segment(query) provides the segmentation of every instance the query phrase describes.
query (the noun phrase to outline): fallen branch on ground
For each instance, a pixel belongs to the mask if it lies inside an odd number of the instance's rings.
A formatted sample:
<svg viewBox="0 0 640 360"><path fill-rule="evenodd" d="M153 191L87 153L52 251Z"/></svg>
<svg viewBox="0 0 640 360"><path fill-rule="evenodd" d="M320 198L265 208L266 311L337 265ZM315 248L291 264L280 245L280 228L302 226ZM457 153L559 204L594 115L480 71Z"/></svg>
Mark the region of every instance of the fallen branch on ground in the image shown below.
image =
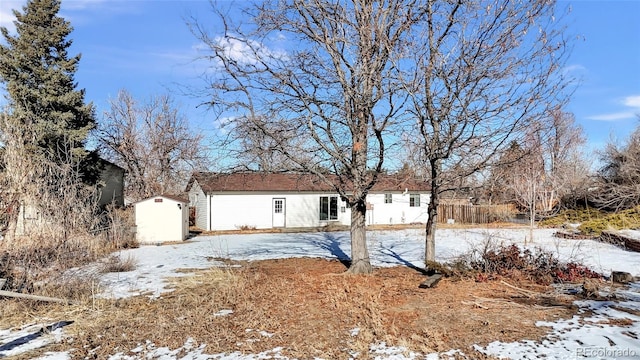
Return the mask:
<svg viewBox="0 0 640 360"><path fill-rule="evenodd" d="M10 291L0 290L0 297L20 298L25 299L37 301L52 302L68 304L74 304L74 301L57 298L43 296L28 294L19 293Z"/></svg>
<svg viewBox="0 0 640 360"><path fill-rule="evenodd" d="M538 292L532 291L520 288L510 284L502 280L500 282L505 285L517 291L523 295L527 297L532 298L541 296L542 295Z"/></svg>

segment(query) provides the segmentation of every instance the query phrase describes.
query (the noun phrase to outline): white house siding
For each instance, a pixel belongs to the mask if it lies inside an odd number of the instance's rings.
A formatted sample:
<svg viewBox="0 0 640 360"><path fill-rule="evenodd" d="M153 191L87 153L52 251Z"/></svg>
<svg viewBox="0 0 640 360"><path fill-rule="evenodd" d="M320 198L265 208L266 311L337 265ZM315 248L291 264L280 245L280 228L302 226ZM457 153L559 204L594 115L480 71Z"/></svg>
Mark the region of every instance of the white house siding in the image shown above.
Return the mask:
<svg viewBox="0 0 640 360"><path fill-rule="evenodd" d="M202 204L198 199L197 222L203 222L198 226L206 230L234 230L244 228L267 229L273 227L273 199L285 199L285 227L289 228L304 227L317 227L332 224L350 225L351 210L346 207L346 203L338 199L338 220L320 220L320 196L338 196L334 194L310 193L284 193L278 194L253 192L251 193L234 193L212 194L208 196L210 203ZM427 208L429 201L429 195L420 193L420 207L410 207L410 194L392 193L392 203L384 204L384 193L371 194L366 198L371 207L367 212L367 224L393 224L426 223L428 216ZM201 220L201 216L209 211L211 209L211 219Z"/></svg>
<svg viewBox="0 0 640 360"><path fill-rule="evenodd" d="M139 202L135 204L136 239L142 244L152 244L173 241L181 241L185 239L188 234L188 204L161 196L156 196Z"/></svg>
<svg viewBox="0 0 640 360"><path fill-rule="evenodd" d="M211 194L211 207L212 211L211 230L233 230L245 227L249 228L264 229L273 227L273 199L285 199L285 227L315 227L335 223L348 225L350 221L350 213L344 202L338 200L338 220L321 221L319 216L320 196L338 196L326 194L299 194L285 193L281 194L263 193L238 193Z"/></svg>
<svg viewBox="0 0 640 360"><path fill-rule="evenodd" d="M370 205L370 209L367 212L367 224L373 225L384 224L399 224L422 223L426 223L428 216L428 212L429 194L420 194L420 207L410 207L410 193L392 193L392 203L385 203L385 193L368 194L367 201Z"/></svg>
<svg viewBox="0 0 640 360"><path fill-rule="evenodd" d="M190 206L196 207L195 222L195 226L201 229L206 230L211 230L209 226L209 203L208 196L206 196L199 184L195 181L189 191L189 196Z"/></svg>
<svg viewBox="0 0 640 360"><path fill-rule="evenodd" d="M287 222L286 227L313 227L324 226L330 224L337 224L346 225L350 224L350 209L346 208L346 204L340 200L337 194L325 194L316 193L312 194L292 194L287 197L287 205L288 211L286 215ZM338 208L337 210L338 220L320 220L320 196L333 196L338 197Z"/></svg>

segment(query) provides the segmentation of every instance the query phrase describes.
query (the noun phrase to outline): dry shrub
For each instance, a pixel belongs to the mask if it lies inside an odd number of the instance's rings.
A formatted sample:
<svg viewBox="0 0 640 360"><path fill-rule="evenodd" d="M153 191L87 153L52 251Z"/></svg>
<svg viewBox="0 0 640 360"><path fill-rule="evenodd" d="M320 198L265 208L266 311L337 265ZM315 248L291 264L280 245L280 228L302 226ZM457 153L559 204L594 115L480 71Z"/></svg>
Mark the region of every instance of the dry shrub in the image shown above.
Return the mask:
<svg viewBox="0 0 640 360"><path fill-rule="evenodd" d="M551 252L537 247L533 252L529 249L522 250L515 244L510 245L486 246L480 251L473 251L471 255L467 255L462 262L471 270L477 272L476 280L484 281L499 276L512 278L517 280L524 279L532 281L538 284L547 285L552 283L571 282L581 281L585 279L601 279L602 275L590 270L586 266L572 262L563 263ZM455 266L460 267L460 262Z"/></svg>
<svg viewBox="0 0 640 360"><path fill-rule="evenodd" d="M110 255L101 265L100 273L113 273L133 271L137 266L137 259L132 256L128 256L124 258L119 255Z"/></svg>
<svg viewBox="0 0 640 360"><path fill-rule="evenodd" d="M107 254L110 250L101 237L84 234L68 235L64 238L42 233L21 238L10 245L0 241L0 277L8 279L4 289L26 293L40 293L44 291L50 293L57 289L61 289L58 293L68 293L63 297L76 299L91 296L90 286L78 286L92 283L86 280L86 274L75 274L80 279L74 279L66 273L70 269L81 266L94 261ZM64 290L72 284L73 289Z"/></svg>
<svg viewBox="0 0 640 360"><path fill-rule="evenodd" d="M602 275L596 272L591 270L587 267L581 264L570 262L557 269L553 275L556 282L575 282L582 281L586 279L601 279L604 277Z"/></svg>
<svg viewBox="0 0 640 360"><path fill-rule="evenodd" d="M252 225L248 225L244 224L246 225L237 225L236 227L238 230L245 231L255 230L256 228L256 226Z"/></svg>
<svg viewBox="0 0 640 360"><path fill-rule="evenodd" d="M27 233L17 237L12 241L0 241L0 278L7 278L6 289L20 292L57 294L65 298L80 299L90 297L93 290L92 284L96 282L86 278L86 274L77 274L76 278L70 278L65 275L68 269L81 266L101 258L115 249L129 243L121 240L113 241L111 234L116 233L118 228L123 228L124 217L119 210L106 212L110 216L95 216L89 221L89 214L94 214L94 208L88 203L79 203L73 212L66 212L68 216L77 218L66 222L71 227L64 231L52 221L43 221L27 229ZM107 265L115 270L126 271L136 266L131 260L123 259L117 262L111 258ZM105 229L98 226L105 218L109 229ZM84 205L85 213L79 214ZM110 236L100 236L105 233Z"/></svg>
<svg viewBox="0 0 640 360"><path fill-rule="evenodd" d="M92 302L95 295L100 292L100 280L98 274L82 272L72 272L68 273L64 273L35 284L34 292L41 295L57 298L66 299L75 303L84 304L88 304Z"/></svg>
<svg viewBox="0 0 640 360"><path fill-rule="evenodd" d="M103 213L103 217L101 233L106 237L106 240L111 248L115 250L118 249L139 248L139 244L135 236L135 215L132 207L120 208L116 208L108 205Z"/></svg>
<svg viewBox="0 0 640 360"><path fill-rule="evenodd" d="M102 215L98 202L99 194L98 185L89 185L85 180L87 169L72 153L72 144L60 144L69 148L60 148L60 158L54 160L34 154L27 145L31 141L18 123L4 117L0 123L4 142L7 146L1 155L5 170L0 173L0 186L2 193L0 200L0 219L4 237L0 242L0 277L6 277L8 289L23 292L34 292L41 284L59 280L59 275L69 268L91 262L111 251L112 247L100 234L105 231L104 220L110 225L117 224L119 219Z"/></svg>

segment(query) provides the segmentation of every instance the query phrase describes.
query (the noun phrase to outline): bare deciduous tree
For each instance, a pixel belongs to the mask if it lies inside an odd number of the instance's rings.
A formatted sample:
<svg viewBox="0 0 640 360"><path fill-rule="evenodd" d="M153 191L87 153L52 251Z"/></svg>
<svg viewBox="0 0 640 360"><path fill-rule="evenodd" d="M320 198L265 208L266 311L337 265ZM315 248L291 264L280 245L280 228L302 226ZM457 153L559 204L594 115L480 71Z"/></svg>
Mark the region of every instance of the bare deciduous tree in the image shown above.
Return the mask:
<svg viewBox="0 0 640 360"><path fill-rule="evenodd" d="M544 164L544 177L546 184L542 198L542 216L551 215L558 210L558 206L565 198L575 197L577 192L584 187L588 180L590 169L582 150L586 142L586 138L582 128L576 124L574 115L557 108L552 110L548 117L542 120L547 123L542 127L548 131L543 136L540 155Z"/></svg>
<svg viewBox="0 0 640 360"><path fill-rule="evenodd" d="M181 192L193 169L200 167L206 167L204 149L202 142L203 136L190 129L185 118L179 112L169 95L154 96L147 103L139 104L127 91L121 90L116 99L111 100L111 109L105 113L98 132L100 150L103 156L126 170L125 191L128 197L135 201L158 194L169 193L177 194Z"/></svg>
<svg viewBox="0 0 640 360"><path fill-rule="evenodd" d="M600 159L603 164L596 177L593 191L589 192L589 200L598 207L605 210L616 211L631 208L640 205L640 125L629 136L624 144L617 144L613 141L609 142L601 154ZM640 121L640 114L638 118Z"/></svg>
<svg viewBox="0 0 640 360"><path fill-rule="evenodd" d="M207 55L216 69L209 78L210 102L228 122L229 133L236 146L225 144L227 149L247 151L247 146L238 145L238 139L257 146L256 157L275 156L286 167L315 174L330 185L351 206L351 265L348 271L354 273L367 273L371 271L365 232L366 197L381 172L392 133L397 134L398 115L404 101L398 77L397 67L406 49L406 36L419 21L424 8L419 1L393 0L389 1L359 0L342 2L322 0L267 1L244 7L240 11L247 24L232 24L232 18L224 9L216 8L217 22L224 27L211 36L203 22L192 21L192 32L207 46ZM286 39L287 46L282 48L278 39ZM253 136L248 142L246 134Z"/></svg>
<svg viewBox="0 0 640 360"><path fill-rule="evenodd" d="M575 192L585 184L588 178L588 166L583 158L581 149L586 140L581 127L575 124L575 120L573 114L561 111L561 109L553 109L546 118L534 122L526 129L524 138L520 144L514 143L502 157L503 165L497 167L492 173L494 181L499 180L498 191L502 192L504 200L514 202L522 209L526 209L530 217L530 228L533 229L537 217L551 216L560 208L562 200L568 197L575 197Z"/></svg>
<svg viewBox="0 0 640 360"><path fill-rule="evenodd" d="M554 16L555 2L546 0L520 1L496 0L485 2L427 1L425 20L409 47L414 64L407 73L407 89L411 96L412 114L416 120L414 130L407 138L413 141L413 148L420 152L432 189L426 233L425 261L433 261L435 256L435 237L438 201L441 193L450 189L450 179L468 176L487 167L530 123L547 115L550 108L563 104L567 82L561 72L567 48L563 33ZM457 169L457 176L442 177L447 169Z"/></svg>
<svg viewBox="0 0 640 360"><path fill-rule="evenodd" d="M513 199L520 208L528 211L530 224L529 229L529 241L533 243L533 230L537 213L543 207L547 207L546 201L554 196L555 190L550 185L551 183L545 175L545 165L543 152L544 148L543 143L543 128L540 123L534 123L529 128L525 137L523 147L517 147L520 151L520 156L516 162L509 166L508 171L503 171L503 175L505 182L507 192L513 196Z"/></svg>

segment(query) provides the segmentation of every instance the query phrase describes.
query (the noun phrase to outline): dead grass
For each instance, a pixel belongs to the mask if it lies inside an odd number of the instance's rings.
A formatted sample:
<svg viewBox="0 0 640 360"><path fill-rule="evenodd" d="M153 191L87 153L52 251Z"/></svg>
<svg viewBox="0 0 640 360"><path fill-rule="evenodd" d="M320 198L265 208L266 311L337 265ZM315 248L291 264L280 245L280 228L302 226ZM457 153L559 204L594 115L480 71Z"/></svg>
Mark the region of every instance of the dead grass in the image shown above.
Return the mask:
<svg viewBox="0 0 640 360"><path fill-rule="evenodd" d="M104 229L97 225L96 229L70 229L62 231L57 227L44 226L32 229L29 235L22 235L11 241L0 241L0 277L7 280L3 289L26 293L56 292L75 299L92 296L91 288L86 284L91 284L95 279L87 278L95 275L82 274L68 275L68 269L79 267L101 258L118 249L136 246L135 241L123 235L130 227L127 222L132 219L132 212L123 210L110 210L100 216L96 222L103 221ZM104 266L103 272L112 272L129 271L136 266L134 259L122 259L112 255Z"/></svg>
<svg viewBox="0 0 640 360"><path fill-rule="evenodd" d="M346 275L344 266L340 262L321 259L302 258L241 263L240 267L210 269L176 281L174 291L154 300L144 297L86 302L81 306L39 305L25 313L26 307L13 300L0 302L0 309L10 306L12 311L0 311L0 328L24 324L25 318L44 318L75 322L64 330L72 338L69 343L56 345L45 350L74 349L73 358L105 358L117 352L132 355L128 352L149 339L158 347L180 348L189 337L199 344L206 344L206 353L231 352L256 353L282 346L284 355L302 359L317 357L329 359L347 358L354 352L366 354L371 344L384 341L389 345L406 347L423 353L459 349L475 358L487 358L471 349L473 344L485 345L493 341L539 340L548 330L534 325L537 321L571 317L577 312L570 299L559 299L553 303L523 296L522 292L499 281L476 282L471 280L452 281L444 278L435 289L418 289L425 276L405 267L376 269L373 275ZM515 284L521 289L544 291L545 287L524 282ZM233 310L231 315L217 316L218 311Z"/></svg>
<svg viewBox="0 0 640 360"><path fill-rule="evenodd" d="M119 255L110 255L102 265L100 271L103 273L109 273L124 272L133 271L137 266L137 261L135 257L129 256L124 258Z"/></svg>

